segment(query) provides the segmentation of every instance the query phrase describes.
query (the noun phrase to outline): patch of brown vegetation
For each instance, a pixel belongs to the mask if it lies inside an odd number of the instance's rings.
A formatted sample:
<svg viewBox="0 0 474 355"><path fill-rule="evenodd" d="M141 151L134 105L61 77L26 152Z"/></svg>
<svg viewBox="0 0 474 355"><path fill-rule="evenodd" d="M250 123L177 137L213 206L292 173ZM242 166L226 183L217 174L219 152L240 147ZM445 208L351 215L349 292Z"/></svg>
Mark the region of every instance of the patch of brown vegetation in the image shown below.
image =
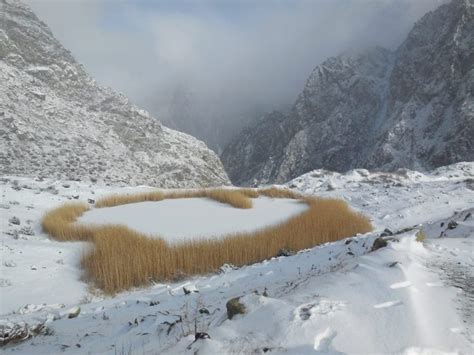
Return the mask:
<svg viewBox="0 0 474 355"><path fill-rule="evenodd" d="M93 228L72 224L87 209L87 205L72 204L64 205L48 213L43 220L43 229L53 237L60 240L91 240L95 244L81 259L87 278L107 293L113 293L135 287L146 285L153 281L175 280L190 275L214 272L225 263L241 266L265 260L274 256L282 249L297 250L307 249L319 244L337 240L360 233L366 233L373 229L367 218L351 210L343 200L301 197L301 203L308 204L308 209L282 223L254 232L233 234L224 238L185 242L171 246L161 239L151 239L124 226L108 225ZM242 191L225 189L225 194L221 195L221 190L203 190L166 193L167 198L200 197L210 197L219 201L239 206L233 199L229 199L228 191L235 191L230 195L244 197L250 201L249 196L254 196L254 191L261 195L274 197L297 198L297 194L272 188L261 190L246 189ZM202 196L202 191L206 191L206 195Z"/></svg>
<svg viewBox="0 0 474 355"><path fill-rule="evenodd" d="M201 189L199 190L180 190L166 193L165 196L166 199L193 198L209 198L222 203L228 204L236 208L247 209L252 208L252 202L249 196L237 189Z"/></svg>
<svg viewBox="0 0 474 355"><path fill-rule="evenodd" d="M271 188L267 188L259 189L258 191L259 195L264 196L266 196L272 198L280 198L297 199L301 199L304 197L300 194L296 193L292 190L273 187L269 187Z"/></svg>
<svg viewBox="0 0 474 355"><path fill-rule="evenodd" d="M148 192L139 193L131 194L117 194L111 195L98 199L95 204L95 207L99 208L110 207L127 204L134 203L149 201L160 201L166 198L165 197L164 193L160 191L150 191Z"/></svg>
<svg viewBox="0 0 474 355"><path fill-rule="evenodd" d="M87 241L92 239L94 232L93 228L82 225L73 224L83 213L89 210L89 206L85 203L77 202L69 202L71 203L66 203L55 209L48 212L43 216L42 223L42 229L52 237L55 239L62 241Z"/></svg>
<svg viewBox="0 0 474 355"><path fill-rule="evenodd" d="M135 194L119 194L111 195L98 199L94 206L98 208L111 207L125 204L149 201L160 201L164 199L193 198L209 198L219 202L228 204L236 208L240 208L247 209L252 207L252 203L249 197L258 197L258 192L251 193L251 189L246 190L228 189L221 188L223 189L209 189L187 190L179 190L167 192L165 193L161 191L153 191Z"/></svg>

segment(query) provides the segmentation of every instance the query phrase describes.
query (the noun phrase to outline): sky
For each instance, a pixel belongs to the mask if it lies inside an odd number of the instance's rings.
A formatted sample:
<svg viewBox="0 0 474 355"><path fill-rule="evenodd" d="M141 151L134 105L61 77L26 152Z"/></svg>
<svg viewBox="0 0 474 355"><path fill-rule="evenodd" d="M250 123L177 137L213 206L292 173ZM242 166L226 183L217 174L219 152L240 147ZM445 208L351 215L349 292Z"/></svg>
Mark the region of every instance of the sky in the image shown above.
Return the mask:
<svg viewBox="0 0 474 355"><path fill-rule="evenodd" d="M288 107L296 98L313 68L329 57L337 55L346 50L379 45L395 49L402 41L416 20L428 11L437 7L446 0L184 0L26 0L39 17L49 25L55 35L98 82L125 93L135 102L165 121L176 112L171 109L176 91L188 94L195 121L204 120L227 122L243 120L248 112L259 112Z"/></svg>

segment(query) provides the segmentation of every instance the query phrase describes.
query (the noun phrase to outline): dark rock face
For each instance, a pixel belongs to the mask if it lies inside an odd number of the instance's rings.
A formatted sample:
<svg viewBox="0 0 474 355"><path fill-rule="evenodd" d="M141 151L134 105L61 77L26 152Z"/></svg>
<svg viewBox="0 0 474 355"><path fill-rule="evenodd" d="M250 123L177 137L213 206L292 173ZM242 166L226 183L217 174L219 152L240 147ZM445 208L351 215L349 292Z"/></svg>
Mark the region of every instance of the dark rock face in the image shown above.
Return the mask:
<svg viewBox="0 0 474 355"><path fill-rule="evenodd" d="M374 240L373 247L372 245L371 251L375 251L379 249L387 246L388 244L388 242L384 239L382 237L378 237L378 238Z"/></svg>
<svg viewBox="0 0 474 355"><path fill-rule="evenodd" d="M472 0L455 0L427 14L417 22L405 41L396 52L397 57L390 80L386 125L389 127L379 139L368 158L369 168L380 167L387 169L394 169L402 167L430 169L460 161L474 161L474 72L474 9Z"/></svg>
<svg viewBox="0 0 474 355"><path fill-rule="evenodd" d="M66 179L153 185L163 187L197 187L228 184L229 180L218 157L201 142L192 137L165 127L147 113L134 105L123 95L98 85L75 59L55 38L47 26L26 6L14 0L0 1L0 174L43 176Z"/></svg>
<svg viewBox="0 0 474 355"><path fill-rule="evenodd" d="M353 51L329 59L314 69L289 114L274 112L266 116L254 126L246 129L227 147L221 157L232 180L238 185L251 185L257 183L282 183L313 169L323 168L340 172L360 167L390 171L404 167L414 169L429 169L459 161L474 161L474 50L474 20L472 0L455 0L427 14L417 22L402 45L394 52L378 47L359 52Z"/></svg>

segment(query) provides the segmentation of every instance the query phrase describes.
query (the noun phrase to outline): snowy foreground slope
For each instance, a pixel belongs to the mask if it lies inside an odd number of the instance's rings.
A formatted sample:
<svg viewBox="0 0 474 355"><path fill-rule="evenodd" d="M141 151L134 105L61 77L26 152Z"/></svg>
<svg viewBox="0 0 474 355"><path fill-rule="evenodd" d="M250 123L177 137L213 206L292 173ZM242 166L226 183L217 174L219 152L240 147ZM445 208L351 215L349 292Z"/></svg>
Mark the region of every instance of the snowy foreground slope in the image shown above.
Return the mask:
<svg viewBox="0 0 474 355"><path fill-rule="evenodd" d="M434 171L430 175L409 171L387 174L356 170L343 175L317 170L287 183L292 189L320 196L342 197L354 208L370 216L375 227L375 232L305 250L291 257L281 257L238 269L225 266L219 274L202 276L171 284L157 284L145 289L120 294L113 298L89 293L87 286L81 280L77 262L84 245L77 243L60 243L51 241L40 231L39 220L45 210L76 196L80 200L94 199L109 191L142 190L147 187L125 188L97 186L77 182L43 181L6 177L0 180L1 196L0 214L1 218L0 327L19 331L36 328L40 335L21 343L9 344L1 349L6 353L78 353L144 354L179 353L221 354L226 353L281 353L294 354L317 353L473 353L474 264L474 163L460 163ZM226 302L237 295L246 308L246 313L227 319ZM386 227L393 232L387 247L370 252L374 241ZM423 229L428 238L423 243L415 240L418 229ZM207 333L211 338L195 340L195 326L197 331ZM80 314L75 318L68 318L71 308L80 306ZM197 291L185 294L183 287ZM19 218L20 224L14 224L14 216Z"/></svg>

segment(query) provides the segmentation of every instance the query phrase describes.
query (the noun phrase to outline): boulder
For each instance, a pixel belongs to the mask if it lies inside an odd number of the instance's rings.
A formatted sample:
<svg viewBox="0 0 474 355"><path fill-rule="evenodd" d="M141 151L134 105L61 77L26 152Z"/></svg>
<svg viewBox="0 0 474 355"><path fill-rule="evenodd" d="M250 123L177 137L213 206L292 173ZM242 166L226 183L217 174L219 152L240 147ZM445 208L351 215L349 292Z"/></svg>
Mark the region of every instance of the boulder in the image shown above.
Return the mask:
<svg viewBox="0 0 474 355"><path fill-rule="evenodd" d="M379 237L375 239L371 249L371 251L374 251L387 246L388 244L386 240L381 237Z"/></svg>
<svg viewBox="0 0 474 355"><path fill-rule="evenodd" d="M200 339L209 339L211 338L209 334L204 332L197 332L195 335L195 341L196 341Z"/></svg>
<svg viewBox="0 0 474 355"><path fill-rule="evenodd" d="M195 285L189 285L187 286L183 286L183 291L185 295L188 295L192 293L199 293L199 291Z"/></svg>
<svg viewBox="0 0 474 355"><path fill-rule="evenodd" d="M393 233L390 229L386 228L385 228L383 232L379 235L382 237L386 236L390 236L394 234Z"/></svg>
<svg viewBox="0 0 474 355"><path fill-rule="evenodd" d="M81 310L80 307L77 306L72 308L66 313L68 314L68 318L70 319L78 317L78 314L79 316Z"/></svg>
<svg viewBox="0 0 474 355"><path fill-rule="evenodd" d="M20 223L21 223L19 218L15 216L14 216L9 219L9 223L16 225L20 225Z"/></svg>
<svg viewBox="0 0 474 355"><path fill-rule="evenodd" d="M455 229L458 225L458 223L456 221L452 220L448 223L448 224L447 228L451 230Z"/></svg>

